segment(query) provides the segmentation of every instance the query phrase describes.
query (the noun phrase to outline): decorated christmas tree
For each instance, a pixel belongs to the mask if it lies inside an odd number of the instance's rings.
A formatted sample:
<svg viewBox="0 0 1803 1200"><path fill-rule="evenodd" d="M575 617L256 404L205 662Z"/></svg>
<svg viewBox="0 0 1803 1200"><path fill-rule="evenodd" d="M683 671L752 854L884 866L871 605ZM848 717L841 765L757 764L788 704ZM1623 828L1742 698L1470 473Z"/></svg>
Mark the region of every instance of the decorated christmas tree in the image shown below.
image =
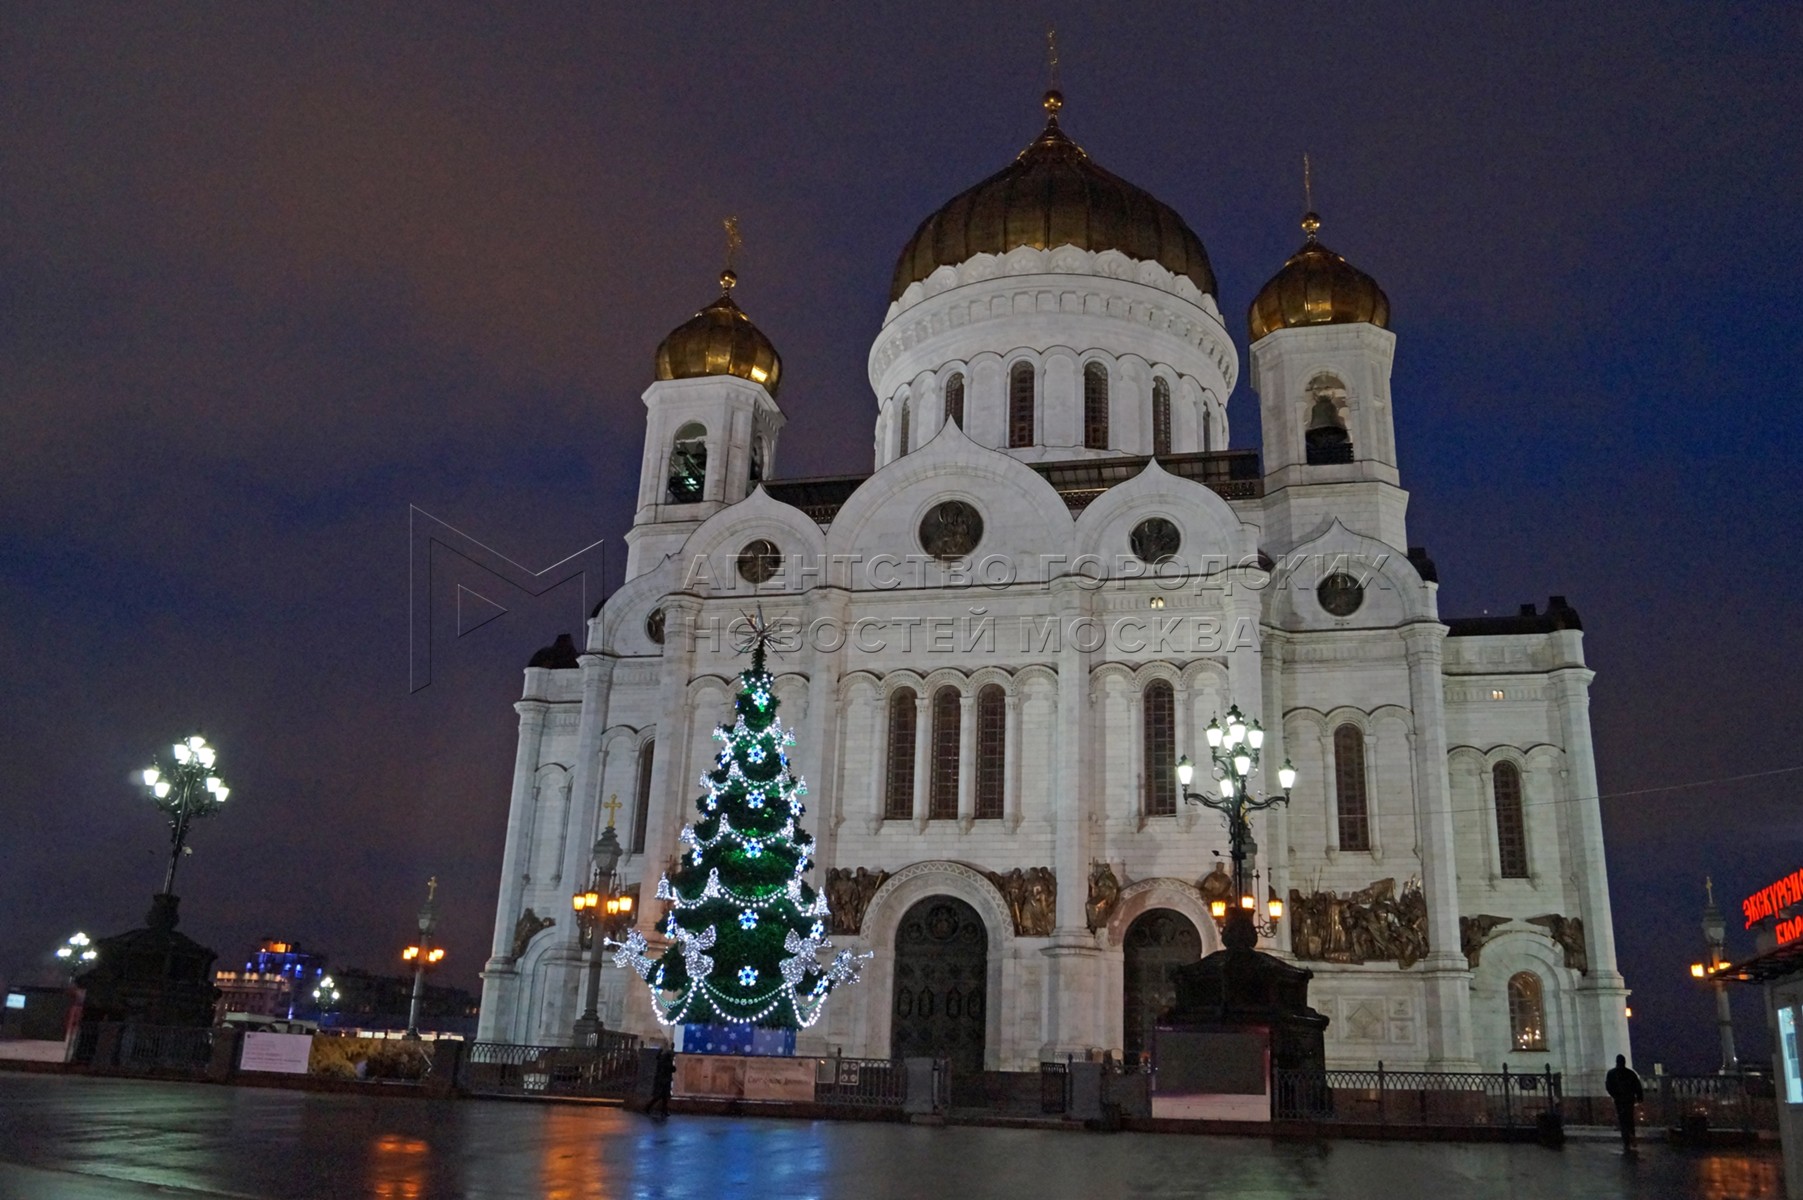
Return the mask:
<svg viewBox="0 0 1803 1200"><path fill-rule="evenodd" d="M765 669L770 630L760 619L752 622L746 645L752 663L741 675L733 724L716 727L714 738L723 744L713 769L701 777L700 819L682 828L680 867L660 880L655 896L669 905L661 929L670 942L660 957L651 958L646 938L635 929L616 947L615 964L634 968L650 987L657 1017L665 1025L684 1025L687 1042L700 1027L751 1027L792 1031L815 1024L832 989L858 978L858 956L842 950L826 964L818 956L829 949L829 912L825 896L805 881L813 839L800 828L806 786L792 768L788 752L795 740L778 719L773 676ZM724 1048L732 1038L697 1038L684 1048Z"/></svg>

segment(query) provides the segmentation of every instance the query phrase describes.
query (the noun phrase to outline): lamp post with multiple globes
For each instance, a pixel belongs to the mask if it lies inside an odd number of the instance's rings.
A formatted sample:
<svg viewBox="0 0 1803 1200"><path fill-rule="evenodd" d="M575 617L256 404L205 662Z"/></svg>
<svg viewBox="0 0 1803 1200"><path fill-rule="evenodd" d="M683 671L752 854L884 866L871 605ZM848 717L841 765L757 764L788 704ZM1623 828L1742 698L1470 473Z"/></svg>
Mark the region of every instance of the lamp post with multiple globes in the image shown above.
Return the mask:
<svg viewBox="0 0 1803 1200"><path fill-rule="evenodd" d="M341 998L341 993L334 980L329 974L321 977L311 993L317 1012L321 1018L321 1025L325 1024L324 1018L337 1004Z"/></svg>
<svg viewBox="0 0 1803 1200"><path fill-rule="evenodd" d="M402 954L403 961L410 963L415 970L409 1009L408 1027L404 1035L405 1040L420 1041L419 1021L423 999L425 971L443 961L445 950L432 944L432 937L436 924L435 895L437 881L435 876L428 879L428 899L419 912L418 925L420 935L418 941L405 949Z"/></svg>
<svg viewBox="0 0 1803 1200"><path fill-rule="evenodd" d="M610 812L609 823L593 846L590 883L587 889L572 895L571 904L579 935L579 946L589 954L586 1009L574 1024L575 1043L579 1046L597 1044L602 1023L598 1010L603 950L596 938L597 930L606 938L619 936L632 917L633 897L625 892L615 871L622 853Z"/></svg>
<svg viewBox="0 0 1803 1200"><path fill-rule="evenodd" d="M71 978L94 962L98 957L98 953L92 944L92 939L83 932L78 931L55 951L55 955L69 972Z"/></svg>
<svg viewBox="0 0 1803 1200"><path fill-rule="evenodd" d="M218 810L231 791L214 770L217 750L197 734L172 745L172 763L154 762L139 774L157 806L168 816L171 830L171 855L162 890L163 895L173 895L173 882L193 822Z"/></svg>
<svg viewBox="0 0 1803 1200"><path fill-rule="evenodd" d="M1246 863L1251 837L1249 814L1288 802L1297 773L1287 759L1278 772L1281 795L1255 795L1250 781L1259 769L1264 732L1257 720L1247 723L1237 705L1229 707L1224 723L1212 719L1206 731L1215 788L1199 793L1189 791L1196 767L1186 755L1175 766L1184 801L1212 808L1221 813L1228 828L1236 905L1216 901L1211 907L1217 919L1226 918L1222 942L1231 949L1251 949L1261 932L1269 936L1282 916L1282 901L1274 896L1268 901L1269 922L1261 922L1256 918L1257 898L1247 886Z"/></svg>

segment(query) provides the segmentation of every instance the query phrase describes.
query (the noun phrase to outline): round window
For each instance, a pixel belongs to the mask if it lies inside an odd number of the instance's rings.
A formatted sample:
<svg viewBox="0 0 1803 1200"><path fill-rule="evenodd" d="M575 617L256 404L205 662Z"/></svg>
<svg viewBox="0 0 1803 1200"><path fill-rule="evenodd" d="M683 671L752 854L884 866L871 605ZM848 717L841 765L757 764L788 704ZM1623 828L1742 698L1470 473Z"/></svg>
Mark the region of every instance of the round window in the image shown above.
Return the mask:
<svg viewBox="0 0 1803 1200"><path fill-rule="evenodd" d="M662 645L665 640L665 611L659 608L652 611L647 617L645 623L645 631L649 639L655 644Z"/></svg>
<svg viewBox="0 0 1803 1200"><path fill-rule="evenodd" d="M980 542L984 529L983 520L974 506L962 500L948 500L935 505L922 519L918 532L920 543L927 553L940 560L951 560L968 556Z"/></svg>
<svg viewBox="0 0 1803 1200"><path fill-rule="evenodd" d="M1317 598L1322 608L1331 615L1338 617L1349 617L1361 607L1365 589L1350 576L1343 573L1335 573L1320 581L1316 588Z"/></svg>
<svg viewBox="0 0 1803 1200"><path fill-rule="evenodd" d="M776 575L781 566L782 558L779 548L768 539L756 539L746 544L741 550L737 559L737 570L743 579L755 585L764 583Z"/></svg>
<svg viewBox="0 0 1803 1200"><path fill-rule="evenodd" d="M1152 517L1141 521L1133 529L1130 536L1130 544L1133 554L1143 562L1155 565L1174 558L1181 546L1181 535L1174 523L1164 517Z"/></svg>

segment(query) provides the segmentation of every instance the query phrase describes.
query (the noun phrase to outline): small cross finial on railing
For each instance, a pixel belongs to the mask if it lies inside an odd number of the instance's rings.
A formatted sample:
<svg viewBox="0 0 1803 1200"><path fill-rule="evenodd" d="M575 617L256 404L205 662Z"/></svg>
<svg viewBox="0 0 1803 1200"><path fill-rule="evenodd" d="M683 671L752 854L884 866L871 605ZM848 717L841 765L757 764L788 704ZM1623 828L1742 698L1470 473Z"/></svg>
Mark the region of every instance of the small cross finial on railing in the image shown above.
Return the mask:
<svg viewBox="0 0 1803 1200"><path fill-rule="evenodd" d="M622 807L616 793L611 795L608 801L601 806L608 811L607 828L614 828L617 811Z"/></svg>
<svg viewBox="0 0 1803 1200"><path fill-rule="evenodd" d="M432 902L435 896L436 887L439 885L435 875L428 879L428 903Z"/></svg>

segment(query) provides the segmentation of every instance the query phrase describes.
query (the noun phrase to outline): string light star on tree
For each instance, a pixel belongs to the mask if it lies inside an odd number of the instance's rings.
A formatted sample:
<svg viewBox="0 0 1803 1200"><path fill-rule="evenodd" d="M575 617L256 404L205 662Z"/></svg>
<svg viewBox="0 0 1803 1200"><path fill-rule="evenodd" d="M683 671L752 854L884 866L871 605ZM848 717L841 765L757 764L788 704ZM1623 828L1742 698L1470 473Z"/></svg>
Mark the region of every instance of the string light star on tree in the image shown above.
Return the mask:
<svg viewBox="0 0 1803 1200"><path fill-rule="evenodd" d="M656 897L669 905L662 927L671 945L654 960L643 935L635 930L616 946L615 963L634 968L650 987L658 1019L665 1025L729 1024L793 1030L814 1025L834 987L857 980L860 956L842 950L825 963L819 956L832 948L826 934L829 912L825 896L804 881L814 840L800 828L807 786L791 766L788 750L796 740L777 717L773 677L766 668L766 651L779 638L760 616L747 619L749 633L740 649L751 654L751 665L740 676L733 724L718 726L713 736L723 744L713 769L701 778L700 819L682 828L680 867L659 881Z"/></svg>

